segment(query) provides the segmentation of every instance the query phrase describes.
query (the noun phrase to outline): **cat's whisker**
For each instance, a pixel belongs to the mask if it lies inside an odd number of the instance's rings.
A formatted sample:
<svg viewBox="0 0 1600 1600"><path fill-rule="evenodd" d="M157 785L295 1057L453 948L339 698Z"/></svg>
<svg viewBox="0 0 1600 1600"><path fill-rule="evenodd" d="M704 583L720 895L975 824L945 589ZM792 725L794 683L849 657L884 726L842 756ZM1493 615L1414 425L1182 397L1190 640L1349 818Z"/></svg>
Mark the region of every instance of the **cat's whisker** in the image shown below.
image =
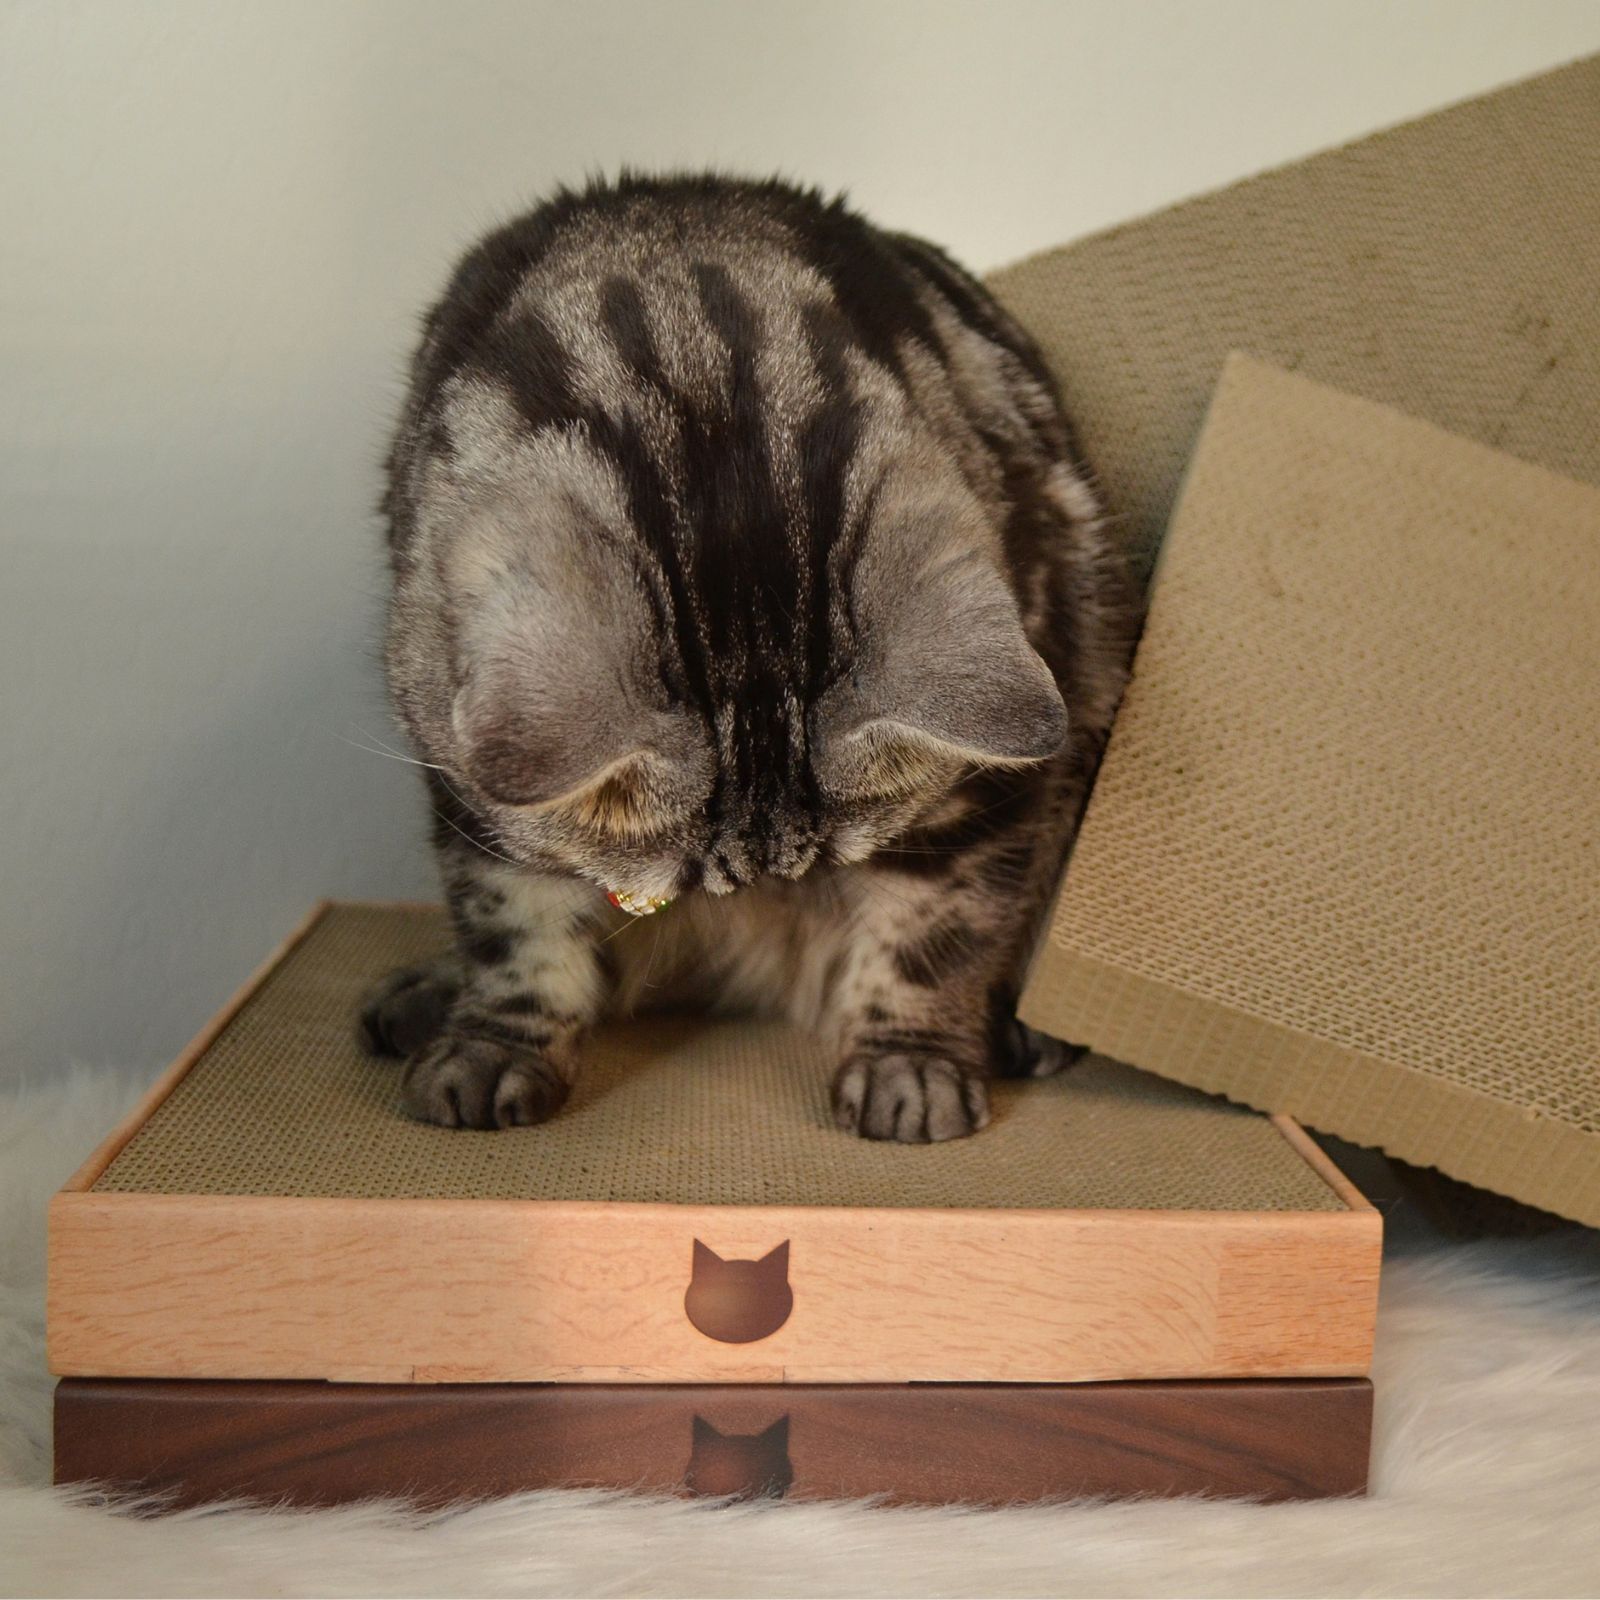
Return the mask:
<svg viewBox="0 0 1600 1600"><path fill-rule="evenodd" d="M416 759L403 750L398 749L381 736L358 724L352 724L355 732L385 753L393 755L401 759L412 760ZM437 770L444 770L431 763L418 761L418 765L433 766Z"/></svg>
<svg viewBox="0 0 1600 1600"><path fill-rule="evenodd" d="M664 932L664 925L658 920L656 924L655 937L645 970L640 980L640 988L650 988L650 976L654 968L656 958L659 953Z"/></svg>
<svg viewBox="0 0 1600 1600"><path fill-rule="evenodd" d="M619 936L640 919L631 917L626 921L618 926L613 932L603 938L599 942L600 947L607 945Z"/></svg>
<svg viewBox="0 0 1600 1600"><path fill-rule="evenodd" d="M513 867L521 867L519 863L512 858L492 849L481 841L468 834L446 814L435 806L433 812L474 848Z"/></svg>
<svg viewBox="0 0 1600 1600"><path fill-rule="evenodd" d="M333 736L348 746L373 755L436 771L445 770L436 764L423 761L416 758L362 744L338 734Z"/></svg>

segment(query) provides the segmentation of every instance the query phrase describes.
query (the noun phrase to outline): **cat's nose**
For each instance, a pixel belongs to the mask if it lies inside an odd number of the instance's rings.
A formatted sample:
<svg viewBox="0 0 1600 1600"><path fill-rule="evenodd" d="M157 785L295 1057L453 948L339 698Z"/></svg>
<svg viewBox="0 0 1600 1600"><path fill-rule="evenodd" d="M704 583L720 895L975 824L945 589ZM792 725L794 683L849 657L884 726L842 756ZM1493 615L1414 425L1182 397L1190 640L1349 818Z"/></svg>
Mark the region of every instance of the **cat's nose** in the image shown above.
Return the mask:
<svg viewBox="0 0 1600 1600"><path fill-rule="evenodd" d="M718 848L713 850L703 864L703 886L711 895L725 895L747 886L762 874L744 850Z"/></svg>
<svg viewBox="0 0 1600 1600"><path fill-rule="evenodd" d="M772 864L770 869L774 875L790 880L796 880L804 876L815 863L820 852L820 840L811 840L799 849L789 853Z"/></svg>
<svg viewBox="0 0 1600 1600"><path fill-rule="evenodd" d="M767 878L798 879L816 862L820 849L820 840L809 836L799 839L792 837L746 840L714 849L700 867L700 875L692 886L703 887L711 894L720 895L755 885Z"/></svg>
<svg viewBox="0 0 1600 1600"><path fill-rule="evenodd" d="M820 838L808 832L769 841L764 854L764 868L772 875L792 880L802 877L816 862L821 846Z"/></svg>

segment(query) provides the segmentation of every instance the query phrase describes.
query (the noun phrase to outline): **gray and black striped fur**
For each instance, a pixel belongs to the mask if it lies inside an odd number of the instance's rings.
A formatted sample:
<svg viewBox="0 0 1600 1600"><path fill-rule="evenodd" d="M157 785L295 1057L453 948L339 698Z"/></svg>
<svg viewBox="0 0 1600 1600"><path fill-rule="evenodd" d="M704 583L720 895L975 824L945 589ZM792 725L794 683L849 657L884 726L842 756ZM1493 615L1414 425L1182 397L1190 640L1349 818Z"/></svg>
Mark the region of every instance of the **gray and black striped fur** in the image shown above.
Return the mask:
<svg viewBox="0 0 1600 1600"><path fill-rule="evenodd" d="M833 1103L839 1125L876 1139L944 1140L984 1126L988 1075L1049 1070L1061 1057L1013 1020L1017 983L1121 691L1134 623L1129 593L1037 348L977 283L930 244L877 230L845 206L783 183L629 176L554 199L489 236L467 255L426 322L391 460L386 508L394 584L385 655L392 692L427 774L457 951L438 968L392 975L363 1018L373 1047L406 1056L403 1102L420 1119L478 1128L539 1122L560 1108L578 1071L584 1031L604 1013L683 1003L783 1013L827 1034L838 1054ZM606 889L674 898L665 912L633 922L607 903Z"/></svg>

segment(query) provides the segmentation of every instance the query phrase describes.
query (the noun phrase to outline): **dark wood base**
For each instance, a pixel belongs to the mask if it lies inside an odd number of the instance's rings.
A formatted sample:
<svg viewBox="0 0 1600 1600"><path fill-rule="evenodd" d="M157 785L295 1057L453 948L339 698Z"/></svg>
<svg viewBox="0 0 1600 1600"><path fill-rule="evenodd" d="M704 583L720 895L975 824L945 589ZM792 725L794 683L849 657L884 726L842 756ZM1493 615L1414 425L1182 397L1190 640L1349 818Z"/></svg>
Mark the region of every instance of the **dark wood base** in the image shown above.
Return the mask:
<svg viewBox="0 0 1600 1600"><path fill-rule="evenodd" d="M600 1487L690 1494L830 1498L878 1496L897 1503L1009 1503L1073 1496L1246 1496L1280 1500L1361 1494L1367 1477L1373 1389L1367 1380L1178 1381L1041 1386L952 1384L827 1386L366 1385L317 1383L67 1379L56 1387L55 1481L169 1496L174 1507L232 1498L316 1506L387 1496L431 1506L551 1487Z"/></svg>

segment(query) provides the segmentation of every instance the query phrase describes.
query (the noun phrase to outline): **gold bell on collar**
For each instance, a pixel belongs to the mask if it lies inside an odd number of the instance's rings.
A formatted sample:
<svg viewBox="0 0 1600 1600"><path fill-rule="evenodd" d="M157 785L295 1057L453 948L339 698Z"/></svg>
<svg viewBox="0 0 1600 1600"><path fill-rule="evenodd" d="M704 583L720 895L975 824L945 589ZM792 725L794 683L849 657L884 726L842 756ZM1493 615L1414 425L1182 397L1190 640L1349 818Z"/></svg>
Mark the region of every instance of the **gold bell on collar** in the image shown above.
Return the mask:
<svg viewBox="0 0 1600 1600"><path fill-rule="evenodd" d="M658 897L619 892L607 890L607 898L612 905L629 914L636 917L654 914L671 903L670 897Z"/></svg>

